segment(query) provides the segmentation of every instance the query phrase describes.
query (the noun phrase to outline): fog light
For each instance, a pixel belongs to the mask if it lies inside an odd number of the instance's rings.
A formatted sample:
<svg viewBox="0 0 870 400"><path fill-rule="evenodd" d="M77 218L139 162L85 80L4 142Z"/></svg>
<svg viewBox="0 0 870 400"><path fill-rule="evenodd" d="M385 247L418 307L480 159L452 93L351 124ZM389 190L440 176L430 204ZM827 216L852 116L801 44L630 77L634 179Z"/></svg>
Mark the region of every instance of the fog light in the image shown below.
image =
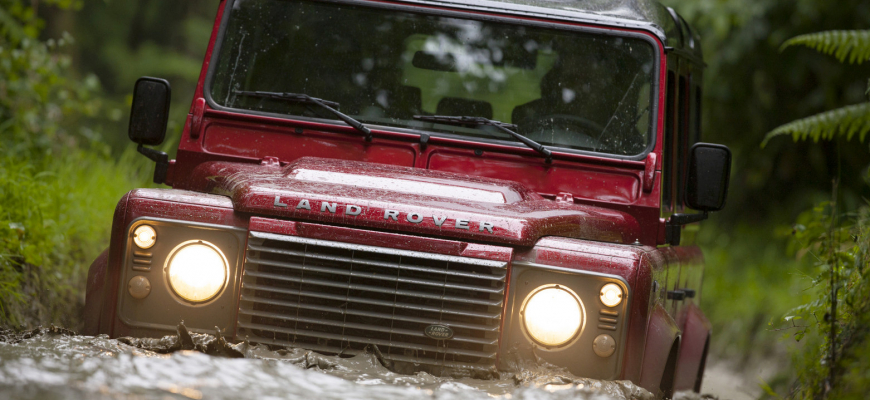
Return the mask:
<svg viewBox="0 0 870 400"><path fill-rule="evenodd" d="M183 299L193 302L202 302L212 299L223 289L227 280L227 261L219 249L211 243L203 241L190 241L182 244L176 248L170 256L167 271L168 280L173 291Z"/></svg>
<svg viewBox="0 0 870 400"><path fill-rule="evenodd" d="M601 288L600 295L600 299L603 304L608 307L614 307L620 304L622 300L623 294L621 287L619 285L612 283L608 283Z"/></svg>
<svg viewBox="0 0 870 400"><path fill-rule="evenodd" d="M533 340L545 346L550 347L560 346L569 342L576 337L582 326L584 315L583 306L576 294L566 288L556 285L539 287L526 298L521 312L527 333Z"/></svg>
<svg viewBox="0 0 870 400"><path fill-rule="evenodd" d="M153 227L146 225L141 225L134 230L133 239L134 243L139 247L143 249L147 249L151 247L155 244L156 240L156 232Z"/></svg>
<svg viewBox="0 0 870 400"><path fill-rule="evenodd" d="M128 290L131 296L137 299L143 299L149 295L151 288L151 283L146 277L142 276L134 276L128 284Z"/></svg>
<svg viewBox="0 0 870 400"><path fill-rule="evenodd" d="M616 343L613 337L609 335L605 334L601 334L593 340L593 350L598 356L603 357L608 357L614 353L616 348Z"/></svg>

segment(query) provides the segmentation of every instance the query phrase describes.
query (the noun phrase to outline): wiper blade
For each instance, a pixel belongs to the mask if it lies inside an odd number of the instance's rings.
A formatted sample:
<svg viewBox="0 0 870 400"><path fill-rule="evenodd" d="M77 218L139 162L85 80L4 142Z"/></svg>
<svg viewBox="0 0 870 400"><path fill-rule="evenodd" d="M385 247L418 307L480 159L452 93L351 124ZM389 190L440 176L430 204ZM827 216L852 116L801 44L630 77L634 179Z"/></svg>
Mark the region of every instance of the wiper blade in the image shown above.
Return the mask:
<svg viewBox="0 0 870 400"><path fill-rule="evenodd" d="M372 132L367 127L357 120L349 116L338 111L339 103L318 98L313 97L306 94L283 92L253 91L248 91L234 90L234 93L239 95L264 98L275 99L284 101L304 103L317 105L333 114L341 120L365 135L365 141L372 141Z"/></svg>
<svg viewBox="0 0 870 400"><path fill-rule="evenodd" d="M479 126L484 125L493 126L510 135L534 150L545 156L546 163L552 163L552 152L542 145L516 132L517 125L502 122L481 117L461 116L425 115L414 115L412 119L423 121L433 122L456 125L466 125Z"/></svg>

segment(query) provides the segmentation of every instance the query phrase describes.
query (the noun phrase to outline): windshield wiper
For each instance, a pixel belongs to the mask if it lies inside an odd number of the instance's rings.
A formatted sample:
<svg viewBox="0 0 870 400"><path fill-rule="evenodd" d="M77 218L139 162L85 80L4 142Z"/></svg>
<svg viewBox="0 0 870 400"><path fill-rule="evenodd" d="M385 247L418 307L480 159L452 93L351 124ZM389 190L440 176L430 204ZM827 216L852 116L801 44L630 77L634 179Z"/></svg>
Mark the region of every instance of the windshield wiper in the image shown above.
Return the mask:
<svg viewBox="0 0 870 400"><path fill-rule="evenodd" d="M529 147L545 156L545 163L552 163L552 152L542 145L516 132L517 125L510 124L481 117L461 116L423 115L414 115L412 119L423 121L433 122L456 125L470 125L479 126L484 125L493 126L510 135Z"/></svg>
<svg viewBox="0 0 870 400"><path fill-rule="evenodd" d="M370 142L372 139L372 133L365 125L349 116L338 111L339 103L309 96L305 94L284 92L252 91L233 90L235 94L254 97L274 99L290 102L294 102L310 104L315 104L330 112L343 121L358 131L365 135L365 140Z"/></svg>

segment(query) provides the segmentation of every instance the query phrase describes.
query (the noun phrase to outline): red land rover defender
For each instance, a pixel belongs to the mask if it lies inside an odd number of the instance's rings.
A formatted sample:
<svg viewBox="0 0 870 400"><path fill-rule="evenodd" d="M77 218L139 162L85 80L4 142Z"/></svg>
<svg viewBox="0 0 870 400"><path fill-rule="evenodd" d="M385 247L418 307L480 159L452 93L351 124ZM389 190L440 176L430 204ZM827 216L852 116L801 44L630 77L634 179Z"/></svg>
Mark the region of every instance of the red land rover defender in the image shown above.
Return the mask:
<svg viewBox="0 0 870 400"><path fill-rule="evenodd" d="M164 79L142 78L136 84L128 135L156 165L154 180L172 188L129 191L116 206L110 248L93 263L87 280L86 332L120 336L159 336L171 333L182 319L192 331L213 332L216 326L229 338L277 346L295 346L331 354L352 355L374 345L394 371L428 370L482 376L507 367L517 354L531 354L583 377L630 380L656 393L700 388L711 329L699 306L703 256L683 228L725 205L731 154L724 146L699 143L702 60L698 37L677 13L651 0L223 0L219 10L175 161L147 146L161 144L165 135L170 88Z"/></svg>

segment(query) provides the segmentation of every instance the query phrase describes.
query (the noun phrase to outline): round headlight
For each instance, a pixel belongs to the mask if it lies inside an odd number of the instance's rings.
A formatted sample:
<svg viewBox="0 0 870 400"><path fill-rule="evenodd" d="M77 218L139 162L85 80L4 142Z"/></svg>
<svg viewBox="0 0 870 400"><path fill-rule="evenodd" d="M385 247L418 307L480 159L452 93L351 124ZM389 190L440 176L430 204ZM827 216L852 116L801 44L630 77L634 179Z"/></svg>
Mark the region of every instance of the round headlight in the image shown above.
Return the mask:
<svg viewBox="0 0 870 400"><path fill-rule="evenodd" d="M139 247L143 249L147 249L151 247L155 244L156 240L156 232L153 227L146 225L141 225L135 229L133 235L133 240L135 244Z"/></svg>
<svg viewBox="0 0 870 400"><path fill-rule="evenodd" d="M582 327L584 315L583 306L576 294L566 288L557 285L541 286L534 291L526 298L522 311L523 319L526 331L533 340L545 346L552 347L563 345L571 341L578 333Z"/></svg>
<svg viewBox="0 0 870 400"><path fill-rule="evenodd" d="M608 283L601 288L600 295L600 299L603 304L608 307L614 307L620 304L622 300L623 296L623 292L620 286L616 284L612 283Z"/></svg>
<svg viewBox="0 0 870 400"><path fill-rule="evenodd" d="M182 244L176 248L170 256L167 269L168 280L174 292L183 299L193 302L203 302L211 299L219 293L226 284L227 276L227 263L225 257L218 248L209 242L201 241L190 241Z"/></svg>

